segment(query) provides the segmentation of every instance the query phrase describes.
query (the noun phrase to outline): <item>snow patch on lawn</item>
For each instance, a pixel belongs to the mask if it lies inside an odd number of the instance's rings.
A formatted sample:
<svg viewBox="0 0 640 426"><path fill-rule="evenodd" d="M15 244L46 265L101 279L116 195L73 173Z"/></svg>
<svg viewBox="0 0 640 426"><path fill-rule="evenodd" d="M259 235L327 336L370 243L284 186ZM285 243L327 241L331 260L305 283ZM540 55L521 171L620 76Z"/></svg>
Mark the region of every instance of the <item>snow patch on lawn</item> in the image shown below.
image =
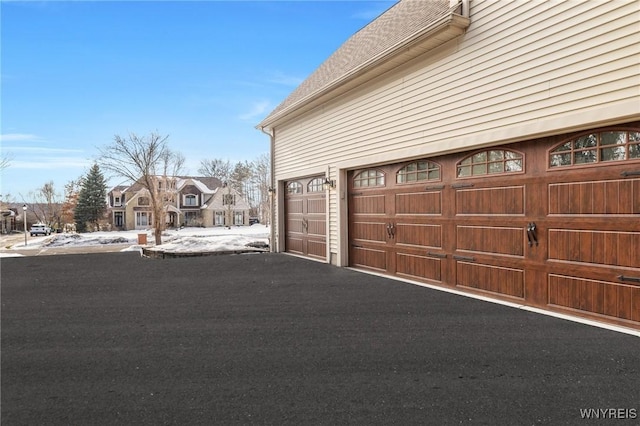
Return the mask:
<svg viewBox="0 0 640 426"><path fill-rule="evenodd" d="M153 250L176 253L189 253L243 250L249 248L268 248L269 241L270 227L258 224L250 226L203 228L186 228L164 231L162 237L163 244L155 247L153 230L124 231L56 234L44 238L31 237L25 247L24 242L14 244L9 250L0 253L0 257L20 256L16 253L11 253L11 249L33 249L63 247L77 247L115 244L126 245L121 251L140 251L144 247L149 250ZM139 233L146 236L147 244L143 245L138 244Z"/></svg>

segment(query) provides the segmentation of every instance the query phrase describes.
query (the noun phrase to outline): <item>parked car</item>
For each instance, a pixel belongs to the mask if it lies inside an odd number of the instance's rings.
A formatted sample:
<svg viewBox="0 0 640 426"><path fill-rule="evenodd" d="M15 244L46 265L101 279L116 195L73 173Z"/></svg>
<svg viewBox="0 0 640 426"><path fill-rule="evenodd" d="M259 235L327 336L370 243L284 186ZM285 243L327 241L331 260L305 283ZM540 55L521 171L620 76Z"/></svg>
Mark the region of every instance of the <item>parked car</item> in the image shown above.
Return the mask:
<svg viewBox="0 0 640 426"><path fill-rule="evenodd" d="M32 236L39 235L50 235L51 233L51 228L48 226L44 224L33 224L31 227L30 231L30 235Z"/></svg>
<svg viewBox="0 0 640 426"><path fill-rule="evenodd" d="M259 219L260 218L254 217L250 217L249 220L249 225L251 225L256 224L260 222Z"/></svg>

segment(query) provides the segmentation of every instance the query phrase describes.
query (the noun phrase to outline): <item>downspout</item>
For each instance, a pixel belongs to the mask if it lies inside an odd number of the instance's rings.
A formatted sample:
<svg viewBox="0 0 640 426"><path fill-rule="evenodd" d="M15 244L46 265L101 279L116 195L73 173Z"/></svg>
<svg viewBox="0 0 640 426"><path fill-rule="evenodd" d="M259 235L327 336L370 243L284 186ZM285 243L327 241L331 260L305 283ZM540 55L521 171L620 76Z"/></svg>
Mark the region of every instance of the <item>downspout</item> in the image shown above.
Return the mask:
<svg viewBox="0 0 640 426"><path fill-rule="evenodd" d="M275 205L277 198L275 179L275 167L274 163L275 141L275 129L271 129L271 132L266 131L264 126L260 127L260 131L270 137L270 173L271 187L272 191L269 191L271 199L270 206L270 252L276 252L276 248L277 242L275 238L275 225L276 221L275 212Z"/></svg>
<svg viewBox="0 0 640 426"><path fill-rule="evenodd" d="M462 4L461 5L462 9L461 13L463 17L468 18L470 17L470 0L462 0Z"/></svg>
<svg viewBox="0 0 640 426"><path fill-rule="evenodd" d="M459 15L465 18L469 18L470 13L469 10L469 4L470 0L450 0L449 5L450 3L450 12L452 12L457 9L459 9Z"/></svg>

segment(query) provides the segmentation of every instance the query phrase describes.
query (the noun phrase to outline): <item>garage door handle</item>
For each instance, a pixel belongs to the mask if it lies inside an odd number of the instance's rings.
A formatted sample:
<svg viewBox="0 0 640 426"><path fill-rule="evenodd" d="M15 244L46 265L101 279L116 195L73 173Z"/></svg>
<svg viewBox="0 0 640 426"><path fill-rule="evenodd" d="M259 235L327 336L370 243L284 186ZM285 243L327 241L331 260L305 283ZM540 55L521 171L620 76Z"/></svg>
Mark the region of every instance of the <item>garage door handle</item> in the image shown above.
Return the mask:
<svg viewBox="0 0 640 426"><path fill-rule="evenodd" d="M624 177L631 176L640 176L640 170L636 171L625 171L620 174Z"/></svg>
<svg viewBox="0 0 640 426"><path fill-rule="evenodd" d="M636 282L640 283L640 277L634 277L621 275L617 277L619 278L618 279L622 281L635 282Z"/></svg>
<svg viewBox="0 0 640 426"><path fill-rule="evenodd" d="M457 260L470 261L475 261L475 258L473 257L465 256L455 255L454 254L453 259Z"/></svg>
<svg viewBox="0 0 640 426"><path fill-rule="evenodd" d="M466 184L455 184L451 186L453 189L468 188L472 187L475 185L473 184L468 183Z"/></svg>
<svg viewBox="0 0 640 426"><path fill-rule="evenodd" d="M393 223L389 223L386 225L387 233L389 238L394 238L395 236L395 226Z"/></svg>
<svg viewBox="0 0 640 426"><path fill-rule="evenodd" d="M528 243L530 247L534 244L538 247L539 243L537 237L536 229L537 229L536 225L533 221L527 225L527 230L526 228L527 233Z"/></svg>

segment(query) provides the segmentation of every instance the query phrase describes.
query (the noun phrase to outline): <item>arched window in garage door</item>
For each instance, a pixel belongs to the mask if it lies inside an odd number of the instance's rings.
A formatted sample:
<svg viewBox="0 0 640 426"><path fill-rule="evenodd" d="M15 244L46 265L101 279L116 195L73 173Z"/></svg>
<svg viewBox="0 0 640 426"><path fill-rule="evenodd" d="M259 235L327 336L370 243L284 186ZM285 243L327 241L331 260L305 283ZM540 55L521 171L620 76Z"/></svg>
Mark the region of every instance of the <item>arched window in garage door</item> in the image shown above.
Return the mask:
<svg viewBox="0 0 640 426"><path fill-rule="evenodd" d="M303 190L303 187L301 183L294 181L287 183L287 185L286 190L287 194L302 194Z"/></svg>
<svg viewBox="0 0 640 426"><path fill-rule="evenodd" d="M629 160L640 159L640 132L636 131L616 130L611 130L602 132L593 132L587 133L563 142L553 148L549 152L549 159L548 164L550 168L557 168L569 166L577 166L598 163Z"/></svg>
<svg viewBox="0 0 640 426"><path fill-rule="evenodd" d="M477 152L465 158L458 163L456 176L460 178L480 176L485 176L491 174L516 173L520 173L524 171L524 154L514 151L498 149L494 149Z"/></svg>
<svg viewBox="0 0 640 426"><path fill-rule="evenodd" d="M353 181L353 188L372 187L380 187L385 185L385 175L382 171L375 169L368 169L360 172L354 176Z"/></svg>
<svg viewBox="0 0 640 426"><path fill-rule="evenodd" d="M439 181L441 178L441 174L440 165L430 161L418 161L406 165L396 173L396 183L410 183L422 181Z"/></svg>
<svg viewBox="0 0 640 426"><path fill-rule="evenodd" d="M311 180L307 185L307 192L309 193L322 192L324 191L324 187L323 185L324 181L323 179L318 177Z"/></svg>

